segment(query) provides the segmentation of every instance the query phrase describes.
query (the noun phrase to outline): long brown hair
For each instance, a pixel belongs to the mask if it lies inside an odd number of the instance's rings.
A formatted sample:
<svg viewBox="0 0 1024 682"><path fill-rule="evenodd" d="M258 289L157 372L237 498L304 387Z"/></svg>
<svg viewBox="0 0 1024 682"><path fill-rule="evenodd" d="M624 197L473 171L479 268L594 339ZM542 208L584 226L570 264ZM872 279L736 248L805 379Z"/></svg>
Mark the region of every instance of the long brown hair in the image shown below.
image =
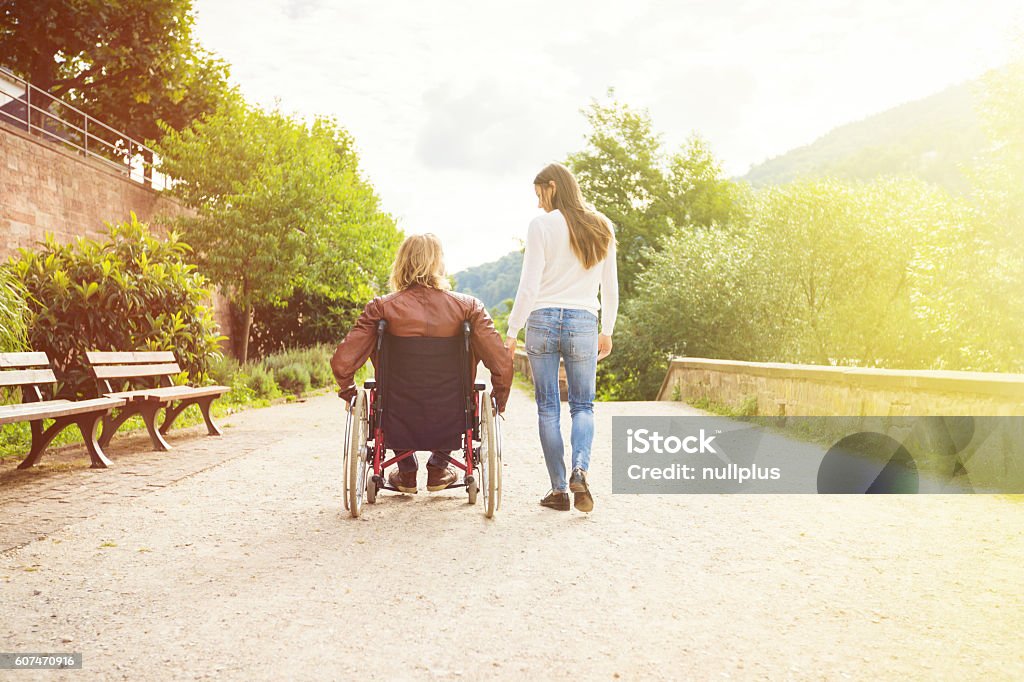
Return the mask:
<svg viewBox="0 0 1024 682"><path fill-rule="evenodd" d="M431 233L408 236L399 247L389 280L392 291L401 291L415 284L437 289L447 290L451 287L446 272L442 246L438 237Z"/></svg>
<svg viewBox="0 0 1024 682"><path fill-rule="evenodd" d="M571 249L584 267L588 269L604 260L614 237L612 230L606 218L585 202L577 181L569 169L558 163L551 163L539 172L534 180L534 184L540 186L542 195L550 203L551 207L560 211L568 224ZM550 185L551 181L555 186L552 196Z"/></svg>

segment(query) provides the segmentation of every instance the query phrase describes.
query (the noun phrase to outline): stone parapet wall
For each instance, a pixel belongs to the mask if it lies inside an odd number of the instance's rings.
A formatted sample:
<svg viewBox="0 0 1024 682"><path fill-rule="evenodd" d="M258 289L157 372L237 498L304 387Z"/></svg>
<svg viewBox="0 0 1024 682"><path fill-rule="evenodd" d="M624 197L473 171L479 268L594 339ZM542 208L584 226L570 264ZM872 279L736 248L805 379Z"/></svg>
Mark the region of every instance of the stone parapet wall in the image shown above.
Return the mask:
<svg viewBox="0 0 1024 682"><path fill-rule="evenodd" d="M1024 374L1004 374L954 371L898 370L748 362L694 358L673 358L658 395L657 400L707 401L718 404L738 407L756 400L757 415L839 415L862 416L979 415L1024 415Z"/></svg>

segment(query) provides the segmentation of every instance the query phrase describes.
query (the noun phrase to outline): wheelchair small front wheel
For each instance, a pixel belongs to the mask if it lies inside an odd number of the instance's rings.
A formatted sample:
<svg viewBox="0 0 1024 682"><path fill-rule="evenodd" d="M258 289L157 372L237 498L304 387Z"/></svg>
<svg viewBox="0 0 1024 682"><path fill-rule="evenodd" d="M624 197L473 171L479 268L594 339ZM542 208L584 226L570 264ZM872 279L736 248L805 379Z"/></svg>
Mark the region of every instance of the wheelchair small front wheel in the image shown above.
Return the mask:
<svg viewBox="0 0 1024 682"><path fill-rule="evenodd" d="M474 505L476 504L479 487L474 479L467 483L468 500L469 504Z"/></svg>
<svg viewBox="0 0 1024 682"><path fill-rule="evenodd" d="M373 477L369 477L366 482L366 501L370 504L375 504L376 500L377 484Z"/></svg>

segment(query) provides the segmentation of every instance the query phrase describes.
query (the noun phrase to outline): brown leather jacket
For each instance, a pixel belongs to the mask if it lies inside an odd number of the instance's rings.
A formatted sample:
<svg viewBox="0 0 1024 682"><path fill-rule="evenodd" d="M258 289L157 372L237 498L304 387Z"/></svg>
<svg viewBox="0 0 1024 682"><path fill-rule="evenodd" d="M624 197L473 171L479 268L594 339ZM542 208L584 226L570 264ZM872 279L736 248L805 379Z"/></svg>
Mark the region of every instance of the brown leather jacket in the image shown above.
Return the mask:
<svg viewBox="0 0 1024 682"><path fill-rule="evenodd" d="M349 400L355 395L354 374L375 351L377 321L386 319L388 333L397 336L449 337L461 335L461 322L468 320L471 325L471 363L475 374L478 361L482 361L490 372L494 396L500 411L504 410L510 391L513 373L512 360L481 301L468 295L435 289L414 284L407 289L374 299L366 305L362 314L344 340L339 344L331 362L333 372L341 388L341 396Z"/></svg>

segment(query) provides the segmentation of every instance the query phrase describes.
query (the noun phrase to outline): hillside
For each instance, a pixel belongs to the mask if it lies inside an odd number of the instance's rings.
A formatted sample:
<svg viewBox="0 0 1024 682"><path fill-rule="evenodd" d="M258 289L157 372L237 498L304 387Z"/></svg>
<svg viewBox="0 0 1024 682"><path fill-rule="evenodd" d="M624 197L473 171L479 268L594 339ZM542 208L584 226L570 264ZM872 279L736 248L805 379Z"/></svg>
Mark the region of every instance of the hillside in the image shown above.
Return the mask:
<svg viewBox="0 0 1024 682"><path fill-rule="evenodd" d="M988 143L978 112L980 84L977 80L948 88L934 95L898 106L856 122L840 126L808 145L797 148L752 167L741 179L756 187L785 183L802 176L829 175L849 179L867 179L885 174L904 174L913 175L958 192L966 190L969 185L961 167L971 164Z"/></svg>
<svg viewBox="0 0 1024 682"><path fill-rule="evenodd" d="M475 296L481 299L488 308L492 309L508 298L514 298L518 287L523 258L522 252L514 251L497 260L469 268L455 274L455 290Z"/></svg>

